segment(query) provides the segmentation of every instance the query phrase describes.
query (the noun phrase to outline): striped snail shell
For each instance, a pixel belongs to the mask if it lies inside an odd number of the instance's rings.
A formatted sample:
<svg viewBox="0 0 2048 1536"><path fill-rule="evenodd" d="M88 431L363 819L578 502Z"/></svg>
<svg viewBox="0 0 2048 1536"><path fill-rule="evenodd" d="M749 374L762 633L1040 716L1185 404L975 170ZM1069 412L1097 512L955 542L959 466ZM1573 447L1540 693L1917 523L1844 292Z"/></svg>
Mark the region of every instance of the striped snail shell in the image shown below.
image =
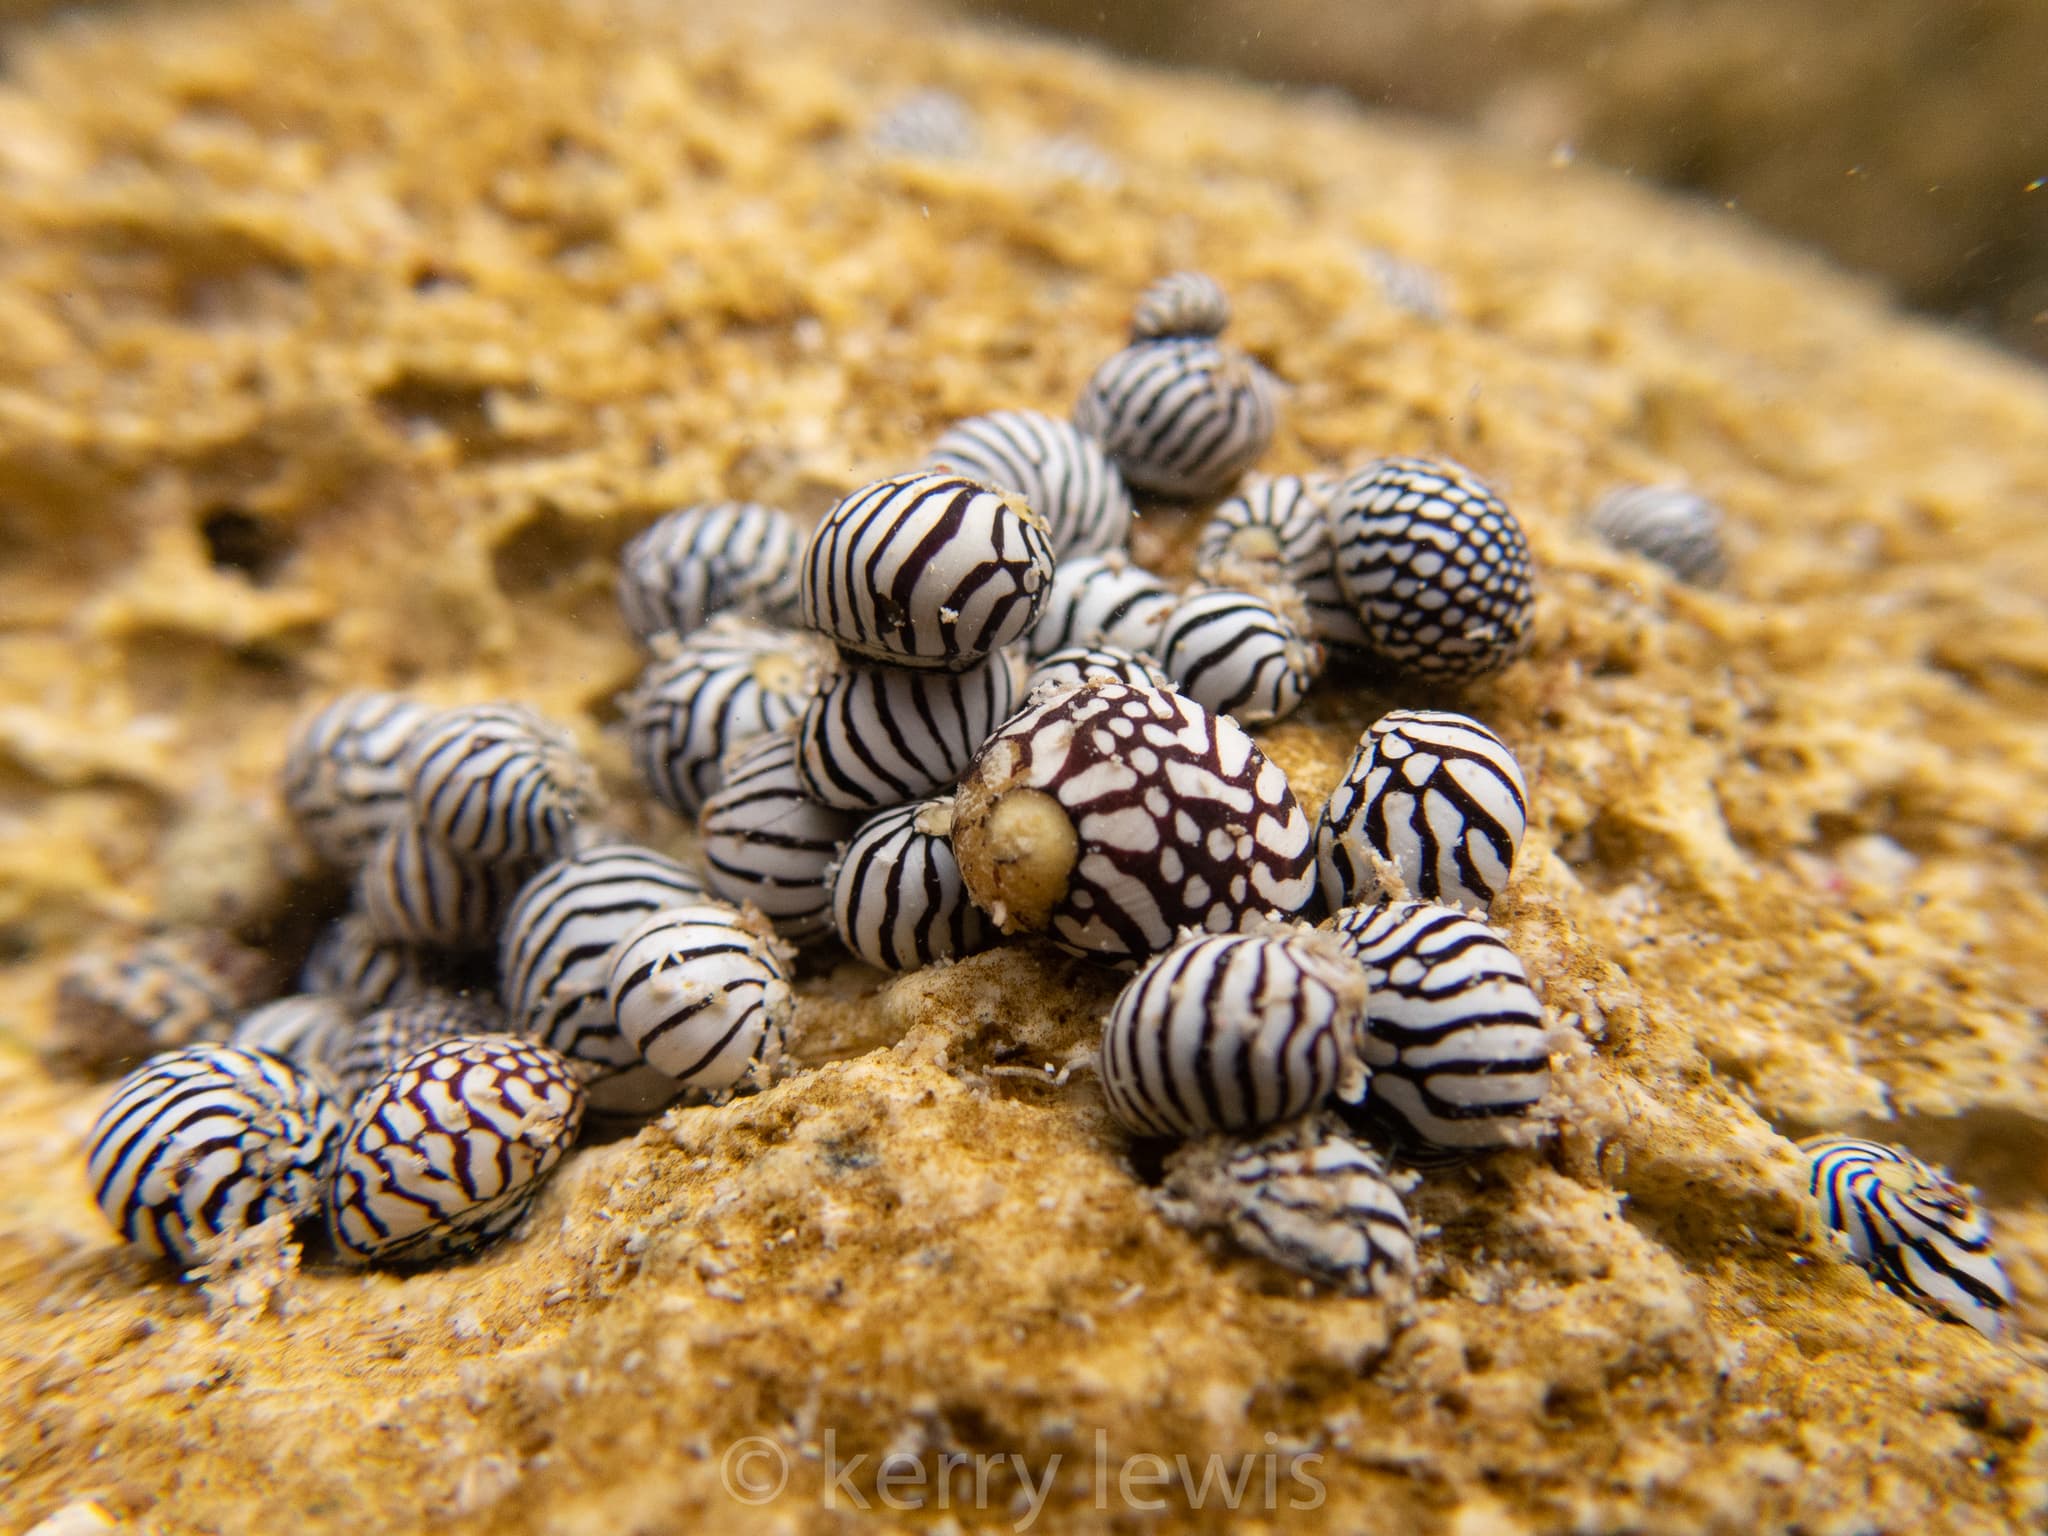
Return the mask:
<svg viewBox="0 0 2048 1536"><path fill-rule="evenodd" d="M1397 1299L1411 1295L1418 1259L1415 1231L1396 1186L1373 1150L1347 1137L1327 1117L1317 1116L1247 1140L1221 1135L1190 1143L1168 1157L1158 1207L1176 1226L1224 1231L1244 1250L1343 1293Z"/></svg>
<svg viewBox="0 0 2048 1536"><path fill-rule="evenodd" d="M1101 1084L1113 1115L1134 1135L1190 1137L1271 1126L1314 1110L1339 1090L1356 1093L1363 1076L1355 1051L1367 1004L1367 981L1361 967L1325 936L1275 925L1270 932L1189 936L1149 961L1124 988L1109 1014L1100 1049Z"/></svg>
<svg viewBox="0 0 2048 1536"><path fill-rule="evenodd" d="M544 1045L495 1035L443 1038L404 1058L365 1092L355 1107L328 1189L329 1231L339 1257L353 1264L417 1265L472 1250L510 1231L529 1208L543 1181L578 1135L584 1111L584 1092L569 1063Z"/></svg>
<svg viewBox="0 0 2048 1536"><path fill-rule="evenodd" d="M1378 658L1425 682L1457 684L1501 670L1521 654L1529 638L1533 605L1529 550L1520 524L1499 496L1469 470L1445 460L1397 458L1376 461L1345 480L1332 497L1331 511L1338 579Z"/></svg>
<svg viewBox="0 0 2048 1536"><path fill-rule="evenodd" d="M619 1029L653 1068L685 1086L718 1091L771 1077L779 1062L785 1033L796 1003L784 962L771 934L754 918L725 903L708 900L659 911L628 933L613 953L606 991Z"/></svg>
<svg viewBox="0 0 2048 1536"><path fill-rule="evenodd" d="M203 1261L210 1244L280 1215L298 1219L318 1210L325 1174L342 1134L342 1113L311 1075L272 1055L215 1043L160 1053L122 1080L87 1137L87 1171L96 1202L116 1231L139 1248L187 1267Z"/></svg>
<svg viewBox="0 0 2048 1536"><path fill-rule="evenodd" d="M950 841L953 802L948 796L887 809L863 824L833 868L831 879L833 914L839 938L857 957L879 968L903 972L976 951L993 939L992 927L968 899Z"/></svg>
<svg viewBox="0 0 2048 1536"><path fill-rule="evenodd" d="M1335 484L1326 477L1251 475L1239 491L1218 504L1202 524L1195 552L1196 571L1203 581L1218 585L1297 585L1300 573L1334 565L1327 514L1328 494Z"/></svg>
<svg viewBox="0 0 2048 1536"><path fill-rule="evenodd" d="M1231 318L1231 306L1225 291L1215 279L1198 271L1175 271L1156 280L1143 291L1132 314L1131 331L1133 342L1176 337L1213 338L1226 329Z"/></svg>
<svg viewBox="0 0 2048 1536"><path fill-rule="evenodd" d="M1247 727L1269 724L1293 713L1322 671L1326 654L1305 631L1305 616L1297 602L1282 603L1253 592L1223 588L1204 588L1186 594L1173 610L1160 636L1158 658L1181 692L1215 714L1228 715Z"/></svg>
<svg viewBox="0 0 2048 1536"><path fill-rule="evenodd" d="M1360 253L1360 263L1373 280L1381 295L1390 306L1425 321L1442 322L1450 311L1444 281L1430 268L1397 256L1384 248L1368 247Z"/></svg>
<svg viewBox="0 0 2048 1536"><path fill-rule="evenodd" d="M408 821L389 832L362 868L356 894L368 935L382 944L460 949L486 947L494 940L501 912L529 868L527 864L503 864L472 861L450 850L447 845Z"/></svg>
<svg viewBox="0 0 2048 1536"><path fill-rule="evenodd" d="M1156 655L1160 634L1178 599L1172 587L1156 574L1134 564L1119 551L1063 561L1059 566L1038 621L1026 644L1027 655L1034 660L1077 646L1116 645L1135 652Z"/></svg>
<svg viewBox="0 0 2048 1536"><path fill-rule="evenodd" d="M1722 537L1723 514L1712 501L1682 485L1627 485L1611 490L1595 506L1588 520L1593 530L1614 548L1652 560L1682 580L1698 586L1714 586L1727 576L1727 559Z"/></svg>
<svg viewBox="0 0 2048 1536"><path fill-rule="evenodd" d="M960 475L1022 498L1045 519L1055 560L1119 549L1127 543L1134 506L1119 474L1099 445L1068 422L1037 411L1005 410L958 421L934 444L927 461L933 468Z"/></svg>
<svg viewBox="0 0 2048 1536"><path fill-rule="evenodd" d="M1206 337L1139 340L1104 362L1088 382L1074 412L1075 425L1098 441L1132 487L1166 496L1195 499L1223 493L1265 452L1275 432L1278 412L1277 389L1272 377L1251 358Z"/></svg>
<svg viewBox="0 0 2048 1536"><path fill-rule="evenodd" d="M368 917L356 910L331 923L314 944L300 972L298 982L301 992L334 996L356 1017L396 1003L411 1001L456 979L442 958L410 943L380 938Z"/></svg>
<svg viewBox="0 0 2048 1536"><path fill-rule="evenodd" d="M1043 518L1020 500L951 473L920 471L876 482L844 498L823 518L806 551L802 595L804 622L856 656L899 666L962 669L973 665L1031 629L1053 577L1053 556Z"/></svg>
<svg viewBox="0 0 2048 1536"><path fill-rule="evenodd" d="M778 935L793 943L806 945L832 932L828 873L840 847L861 825L858 814L823 804L805 792L798 759L798 740L794 727L785 727L740 749L727 764L724 787L707 801L698 819L708 885L714 894L736 904L753 903L773 924Z"/></svg>
<svg viewBox="0 0 2048 1536"><path fill-rule="evenodd" d="M813 800L842 810L870 811L904 803L953 785L995 728L1014 712L1018 682L1005 653L998 653L974 668L956 672L922 672L904 668L846 665L809 701L798 729L798 772L803 791Z"/></svg>
<svg viewBox="0 0 2048 1536"><path fill-rule="evenodd" d="M721 502L682 508L665 515L633 539L622 553L618 584L619 606L628 627L643 643L662 633L687 637L717 615L729 613L776 623L793 622L798 604L798 580L805 534L787 512L755 503Z"/></svg>
<svg viewBox="0 0 2048 1536"><path fill-rule="evenodd" d="M1830 1229L1841 1235L1853 1259L1881 1283L1922 1310L1969 1325L1987 1338L2002 1338L2015 1293L1993 1249L1989 1224L1968 1191L1903 1149L1850 1136L1827 1133L1798 1143L1810 1167L1809 1186Z"/></svg>
<svg viewBox="0 0 2048 1536"><path fill-rule="evenodd" d="M1506 887L1527 823L1527 787L1514 756L1496 734L1468 716L1449 712L1401 710L1384 715L1368 728L1317 824L1318 883L1331 911L1380 896L1376 858L1397 870L1409 896L1485 912Z"/></svg>
<svg viewBox="0 0 2048 1536"><path fill-rule="evenodd" d="M571 850L574 825L596 805L594 778L569 735L521 705L485 704L443 711L424 724L415 736L406 757L412 819L419 830L461 859L483 865L547 859Z"/></svg>
<svg viewBox="0 0 2048 1536"><path fill-rule="evenodd" d="M584 1075L593 1111L629 1115L655 1112L676 1096L676 1084L646 1066L636 1048L619 1031L606 994L612 955L626 934L655 912L704 898L702 879L678 863L651 850L628 844L599 844L546 867L524 886L508 913L499 943L499 991L515 1033L547 1044L573 1062Z"/></svg>
<svg viewBox="0 0 2048 1536"><path fill-rule="evenodd" d="M1357 1049L1373 1074L1364 1103L1344 1113L1384 1140L1402 1160L1418 1165L1455 1162L1482 1150L1528 1143L1538 1108L1550 1087L1549 1042L1539 1003L1519 959L1487 925L1456 909L1420 902L1399 901L1343 909L1327 925L1367 972L1372 995Z"/></svg>
<svg viewBox="0 0 2048 1536"><path fill-rule="evenodd" d="M1333 476L1250 476L1239 493L1219 504L1205 522L1196 554L1196 570L1204 581L1223 587L1282 588L1300 598L1313 637L1348 659L1369 650L1371 637L1338 580L1329 504L1338 482Z"/></svg>
<svg viewBox="0 0 2048 1536"><path fill-rule="evenodd" d="M692 817L722 784L722 761L731 751L799 717L830 672L830 649L813 636L744 619L722 616L684 640L650 664L624 703L626 729L640 780L669 810Z"/></svg>
<svg viewBox="0 0 2048 1536"><path fill-rule="evenodd" d="M73 1070L109 1075L154 1052L200 1042L228 1039L242 1010L266 992L271 968L265 958L222 933L209 930L180 930L153 935L121 947L88 950L70 960L59 979L50 1054Z"/></svg>
<svg viewBox="0 0 2048 1536"><path fill-rule="evenodd" d="M428 705L400 693L355 691L314 712L297 726L288 745L283 773L283 800L301 832L323 858L343 869L355 869L388 829L407 817L408 778L403 759L417 732L434 714Z"/></svg>

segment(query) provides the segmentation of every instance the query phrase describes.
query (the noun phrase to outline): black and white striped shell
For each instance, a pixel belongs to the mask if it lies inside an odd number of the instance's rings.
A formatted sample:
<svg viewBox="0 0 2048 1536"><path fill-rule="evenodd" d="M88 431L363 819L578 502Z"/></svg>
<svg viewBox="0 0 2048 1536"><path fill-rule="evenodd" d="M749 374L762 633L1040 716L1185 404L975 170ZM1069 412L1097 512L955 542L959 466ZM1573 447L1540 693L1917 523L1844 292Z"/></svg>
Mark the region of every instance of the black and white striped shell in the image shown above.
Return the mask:
<svg viewBox="0 0 2048 1536"><path fill-rule="evenodd" d="M1063 687L1094 678L1154 689L1173 689L1174 681L1152 657L1105 641L1094 644L1060 649L1038 661L1027 676L1022 691L1027 698L1042 688Z"/></svg>
<svg viewBox="0 0 2048 1536"><path fill-rule="evenodd" d="M724 787L706 802L698 823L709 889L733 904L752 903L772 922L777 933L794 944L805 944L829 935L832 927L828 873L840 847L860 827L861 815L817 802L803 789L795 727L784 727L740 749L727 764Z"/></svg>
<svg viewBox="0 0 2048 1536"><path fill-rule="evenodd" d="M1155 654L1161 630L1178 600L1173 587L1156 574L1133 563L1119 551L1061 562L1025 652L1033 661L1072 647L1112 644L1138 653Z"/></svg>
<svg viewBox="0 0 2048 1536"><path fill-rule="evenodd" d="M1408 896L1485 912L1506 887L1527 822L1528 790L1514 756L1496 734L1470 717L1450 712L1402 710L1386 714L1369 727L1324 810L1317 829L1318 876L1324 902L1331 911L1379 898L1384 892L1373 859L1384 860L1398 871Z"/></svg>
<svg viewBox="0 0 2048 1536"><path fill-rule="evenodd" d="M300 831L324 860L346 869L357 867L386 830L408 817L408 776L404 760L412 739L435 712L423 702L397 692L357 692L344 695L303 720L295 729L287 749L282 777L283 801Z"/></svg>
<svg viewBox="0 0 2048 1536"><path fill-rule="evenodd" d="M158 1054L120 1082L87 1138L87 1171L96 1202L114 1228L135 1246L188 1267L203 1260L209 1241L233 1235L278 1215L298 1219L318 1210L326 1173L343 1133L342 1113L313 1077L276 1056L211 1043Z"/></svg>
<svg viewBox="0 0 2048 1536"><path fill-rule="evenodd" d="M2014 1292L1993 1249L1989 1223L1968 1192L1939 1171L1900 1148L1845 1135L1826 1134L1799 1142L1810 1168L1809 1186L1829 1227L1843 1238L1852 1257L1884 1285L1923 1310L1966 1324L1990 1339L2002 1337Z"/></svg>
<svg viewBox="0 0 2048 1536"><path fill-rule="evenodd" d="M1345 1114L1387 1139L1398 1156L1418 1165L1456 1161L1474 1152L1532 1141L1533 1116L1550 1085L1548 1032L1522 964L1491 928L1459 910L1429 903L1398 901L1341 910L1330 925L1344 946L1366 967L1372 995L1357 1049L1372 1073L1365 1102Z"/></svg>
<svg viewBox="0 0 2048 1536"><path fill-rule="evenodd" d="M1154 281L1142 293L1134 309L1130 326L1133 342L1169 338L1214 338L1227 328L1232 312L1228 297L1219 283L1205 273L1184 270L1170 273Z"/></svg>
<svg viewBox="0 0 2048 1536"><path fill-rule="evenodd" d="M1300 610L1257 593L1224 588L1202 588L1183 596L1172 612L1159 638L1159 660L1180 691L1213 713L1227 714L1248 727L1270 723L1293 713L1323 670L1325 653L1299 622Z"/></svg>
<svg viewBox="0 0 2048 1536"><path fill-rule="evenodd" d="M241 1012L260 993L266 967L261 956L217 932L193 931L154 935L122 947L85 951L74 958L61 974L55 999L53 1052L80 1070L111 1073L155 1052L202 1042L228 1039Z"/></svg>
<svg viewBox="0 0 2048 1536"><path fill-rule="evenodd" d="M805 553L802 590L803 621L855 655L895 665L952 669L968 668L1030 630L1053 578L1054 560L1044 519L1016 498L952 474L921 470L876 482L844 498L822 519Z"/></svg>
<svg viewBox="0 0 2048 1536"><path fill-rule="evenodd" d="M448 979L438 958L412 944L379 937L367 915L354 911L331 923L315 943L300 972L298 983L302 993L334 995L356 1016L400 1002L414 1000Z"/></svg>
<svg viewBox="0 0 2048 1536"><path fill-rule="evenodd" d="M410 822L391 830L363 866L358 883L358 904L370 936L383 943L456 949L488 946L495 938L502 908L532 867L529 861L513 864L478 862L463 858Z"/></svg>
<svg viewBox="0 0 2048 1536"><path fill-rule="evenodd" d="M485 704L442 711L419 729L406 758L413 823L465 860L493 864L551 858L570 851L575 823L595 806L595 779L567 733L521 705Z"/></svg>
<svg viewBox="0 0 2048 1536"><path fill-rule="evenodd" d="M494 1000L472 995L440 993L368 1014L353 1025L330 1058L341 1103L352 1106L365 1092L405 1060L431 1044L459 1036L491 1036L511 1033L507 1019Z"/></svg>
<svg viewBox="0 0 2048 1536"><path fill-rule="evenodd" d="M263 1052L282 1059L314 1076L330 1093L339 1090L334 1076L335 1062L355 1026L355 1014L343 999L332 995L303 993L273 1000L243 1014L228 1042L240 1049Z"/></svg>
<svg viewBox="0 0 2048 1536"><path fill-rule="evenodd" d="M1444 460L1398 458L1376 461L1345 480L1332 498L1331 513L1339 581L1366 633L1374 655L1427 682L1457 683L1498 671L1521 654L1530 633L1532 602L1529 550L1520 524L1498 495L1466 469Z"/></svg>
<svg viewBox="0 0 2048 1536"><path fill-rule="evenodd" d="M845 664L808 703L798 729L798 768L802 789L811 799L839 809L865 812L905 803L953 785L997 726L1009 717L1017 704L1017 678L1006 656L1000 652L979 665L957 673Z"/></svg>
<svg viewBox="0 0 2048 1536"><path fill-rule="evenodd" d="M826 677L832 660L830 648L810 634L728 616L716 619L650 664L623 703L627 735L640 780L659 801L676 813L693 817L722 781L722 760L729 752L799 717Z"/></svg>
<svg viewBox="0 0 2048 1536"><path fill-rule="evenodd" d="M655 912L703 899L703 880L675 860L630 843L593 846L547 867L525 885L506 916L499 947L500 995L514 1033L543 1042L573 1061L585 1075L592 1108L605 1113L634 1114L656 1110L675 1096L674 1084L645 1066L637 1049L619 1032L606 993L612 954L625 935Z"/></svg>
<svg viewBox="0 0 2048 1536"><path fill-rule="evenodd" d="M569 1063L543 1045L502 1036L458 1036L433 1043L405 1059L369 1089L355 1107L328 1191L329 1231L338 1254L348 1263L417 1265L472 1250L514 1228L579 1131L585 1107L584 1091Z"/></svg>
<svg viewBox="0 0 2048 1536"><path fill-rule="evenodd" d="M994 936L991 926L968 898L950 840L954 802L948 796L884 810L861 826L832 871L832 911L838 935L849 951L867 963L886 970L906 971L983 949Z"/></svg>
<svg viewBox="0 0 2048 1536"><path fill-rule="evenodd" d="M1218 586L1286 588L1298 596L1307 613L1310 632L1323 643L1344 654L1366 651L1371 640L1338 580L1329 504L1338 482L1332 476L1251 476L1240 493L1220 503L1205 521L1196 550L1196 571L1203 580Z"/></svg>
<svg viewBox="0 0 2048 1536"><path fill-rule="evenodd" d="M1726 577L1727 565L1722 536L1723 517L1719 508L1699 493L1680 485L1624 485L1609 492L1595 506L1589 518L1592 529L1614 548L1650 559L1690 584L1713 586Z"/></svg>
<svg viewBox="0 0 2048 1536"><path fill-rule="evenodd" d="M725 903L707 900L657 912L629 933L614 952L607 981L607 997L619 1029L649 1065L682 1085L714 1091L756 1081L771 1074L781 1055L784 1034L795 1008L795 995L773 937L752 917Z"/></svg>
<svg viewBox="0 0 2048 1536"><path fill-rule="evenodd" d="M1269 374L1249 357L1209 339L1183 338L1138 341L1104 362L1087 383L1074 411L1075 425L1098 440L1130 486L1165 496L1194 499L1223 493L1263 454L1273 438L1277 420L1277 387Z"/></svg>
<svg viewBox="0 0 2048 1536"><path fill-rule="evenodd" d="M1195 550L1195 568L1201 580L1217 585L1298 585L1301 573L1327 569L1334 581L1334 551L1329 538L1327 505L1334 483L1326 477L1252 475L1237 493L1217 504L1202 524Z"/></svg>
<svg viewBox="0 0 2048 1536"><path fill-rule="evenodd" d="M619 607L628 628L644 642L663 632L686 637L717 615L728 613L780 624L794 622L805 533L789 514L774 507L744 502L720 502L682 508L665 515L633 539L622 552L618 584Z"/></svg>
<svg viewBox="0 0 2048 1536"><path fill-rule="evenodd" d="M1038 699L995 734L962 782L956 801L954 845L971 898L1007 932L1040 932L1071 953L1111 963L1141 960L1170 946L1182 928L1228 932L1255 914L1295 914L1313 895L1312 829L1280 769L1263 756L1240 726L1175 693L1093 680Z"/></svg>
<svg viewBox="0 0 2048 1536"><path fill-rule="evenodd" d="M958 421L939 438L926 459L930 467L959 475L1020 497L1045 520L1055 560L1123 548L1128 541L1133 508L1127 487L1099 444L1065 420L1031 410L1005 410Z"/></svg>
<svg viewBox="0 0 2048 1536"><path fill-rule="evenodd" d="M1315 1117L1255 1138L1213 1137L1190 1143L1167 1157L1158 1205L1163 1215L1185 1229L1225 1231L1242 1249L1349 1295L1402 1299L1412 1294L1418 1256L1415 1231L1396 1186L1375 1152L1342 1134L1326 1117Z"/></svg>
<svg viewBox="0 0 2048 1536"><path fill-rule="evenodd" d="M1108 1014L1100 1049L1100 1077L1110 1110L1133 1135L1189 1137L1270 1126L1308 1113L1341 1090L1356 1094L1363 1078L1355 1046L1367 1009L1367 979L1361 966L1325 935L1274 926L1273 931L1189 936L1151 959L1127 984Z"/></svg>

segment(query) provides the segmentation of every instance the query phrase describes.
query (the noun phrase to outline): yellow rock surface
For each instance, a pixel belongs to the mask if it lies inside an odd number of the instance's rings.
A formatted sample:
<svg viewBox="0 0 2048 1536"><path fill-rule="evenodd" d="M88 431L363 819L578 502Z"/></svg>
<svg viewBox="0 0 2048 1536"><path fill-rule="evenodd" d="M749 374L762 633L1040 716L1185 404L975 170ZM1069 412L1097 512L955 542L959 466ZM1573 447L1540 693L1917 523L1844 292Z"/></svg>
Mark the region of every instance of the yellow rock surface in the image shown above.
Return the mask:
<svg viewBox="0 0 2048 1536"><path fill-rule="evenodd" d="M1130 1529L1157 1497L1164 1528L1421 1532L2010 1530L2048 1518L2048 1195L2047 945L2048 385L2027 367L1910 323L1812 262L1610 178L1509 159L1399 124L939 25L914 12L755 7L733 22L623 0L265 1L32 32L0 100L0 770L0 1528L90 1503L137 1529L215 1532L833 1530L864 1500L884 1526ZM1413 1313L1317 1294L1160 1221L1086 1072L1054 1076L1087 1042L1115 981L1032 946L887 983L853 966L808 983L797 1024L806 1071L766 1093L572 1153L519 1238L471 1264L404 1278L340 1274L262 1240L204 1285L181 1286L114 1245L84 1192L78 1147L105 1089L50 1079L36 1062L56 971L72 949L158 914L301 942L319 902L272 789L287 725L315 697L351 684L411 686L439 700L517 696L574 725L647 835L676 836L631 796L609 703L637 665L608 590L616 549L660 509L719 493L816 510L860 480L904 467L953 416L1006 405L1065 409L1151 275L1184 264L1213 271L1234 295L1239 339L1293 387L1269 469L1336 467L1383 451L1450 453L1505 487L1543 566L1531 657L1466 698L1530 771L1535 814L1514 890L1496 911L1563 1032L1555 1143L1427 1180L1414 1206L1438 1227ZM1814 1227L1787 1134L1875 1126L1984 1188L2021 1293L2012 1348L1924 1318L1835 1258ZM1725 593L1691 591L1589 539L1579 516L1613 482L1688 478L1729 510L1737 575ZM926 84L952 88L982 115L983 152L947 162L877 158L863 134L885 106ZM1330 687L1265 740L1313 805L1386 699ZM1377 246L1439 275L1448 313L1435 320L1387 306L1364 253ZM1073 132L1121 167L1121 186L1068 179L1031 145ZM1179 1487L1213 1451L1251 1475L1236 1515ZM1148 515L1140 552L1184 570L1191 514ZM760 1507L738 1498L783 1463L788 1486Z"/></svg>

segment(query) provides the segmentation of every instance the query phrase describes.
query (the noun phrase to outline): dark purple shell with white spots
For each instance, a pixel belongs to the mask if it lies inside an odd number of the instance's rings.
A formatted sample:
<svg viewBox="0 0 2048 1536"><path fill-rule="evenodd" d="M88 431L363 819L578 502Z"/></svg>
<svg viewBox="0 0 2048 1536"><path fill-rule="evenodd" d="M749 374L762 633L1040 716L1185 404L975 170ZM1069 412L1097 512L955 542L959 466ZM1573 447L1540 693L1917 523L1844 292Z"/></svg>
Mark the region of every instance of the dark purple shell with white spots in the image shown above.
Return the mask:
<svg viewBox="0 0 2048 1536"><path fill-rule="evenodd" d="M953 837L969 895L1008 931L1040 931L1072 953L1110 962L1136 961L1169 947L1182 927L1228 933L1253 914L1292 915L1312 894L1311 826L1279 768L1263 756L1241 727L1177 693L1092 680L1057 692L1028 708L992 737L960 785Z"/></svg>

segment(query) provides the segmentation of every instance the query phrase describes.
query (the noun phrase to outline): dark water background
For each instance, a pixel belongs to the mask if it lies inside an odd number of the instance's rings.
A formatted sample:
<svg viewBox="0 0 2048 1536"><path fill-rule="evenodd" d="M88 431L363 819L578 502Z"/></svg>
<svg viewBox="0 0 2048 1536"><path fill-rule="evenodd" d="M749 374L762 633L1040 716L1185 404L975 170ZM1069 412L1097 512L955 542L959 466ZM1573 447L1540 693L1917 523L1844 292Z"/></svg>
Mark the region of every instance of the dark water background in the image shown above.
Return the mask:
<svg viewBox="0 0 2048 1536"><path fill-rule="evenodd" d="M1205 67L1261 80L1338 87L1367 102L1454 122L1527 149L1594 161L1723 203L1880 281L1909 306L1957 320L2048 363L2048 4L2041 0L950 0L959 11L1080 35L1152 62Z"/></svg>

